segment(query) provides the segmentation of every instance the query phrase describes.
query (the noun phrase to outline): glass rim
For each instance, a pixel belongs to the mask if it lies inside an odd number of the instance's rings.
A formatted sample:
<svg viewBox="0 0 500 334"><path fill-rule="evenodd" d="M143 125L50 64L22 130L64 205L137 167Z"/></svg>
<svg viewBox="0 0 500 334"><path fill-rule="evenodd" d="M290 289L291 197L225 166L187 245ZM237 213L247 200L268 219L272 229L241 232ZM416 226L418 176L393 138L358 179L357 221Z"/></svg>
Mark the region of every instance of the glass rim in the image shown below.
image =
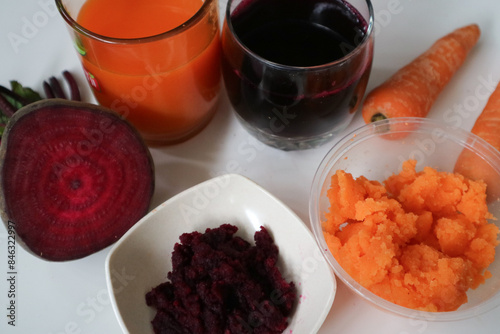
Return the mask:
<svg viewBox="0 0 500 334"><path fill-rule="evenodd" d="M122 38L112 37L96 33L80 25L66 9L65 5L61 2L64 0L55 0L59 12L68 25L75 31L81 34L104 43L115 44L139 44L157 41L163 39L175 36L191 28L203 18L209 7L215 0L204 0L202 5L195 14L192 15L189 19L178 26L166 31L154 35L132 38Z"/></svg>
<svg viewBox="0 0 500 334"><path fill-rule="evenodd" d="M368 24L366 32L359 44L351 51L345 55L343 57L330 62L318 65L308 66L299 66L287 65L271 61L259 55L246 46L237 35L234 30L231 19L231 4L236 0L228 0L225 13L225 22L231 32L232 36L237 43L244 51L246 53L257 59L268 66L289 71L302 71L319 70L341 64L352 58L361 51L360 51L372 38L374 27L374 11L371 0L365 0L368 11ZM355 7L345 0L340 0L347 3L354 8Z"/></svg>

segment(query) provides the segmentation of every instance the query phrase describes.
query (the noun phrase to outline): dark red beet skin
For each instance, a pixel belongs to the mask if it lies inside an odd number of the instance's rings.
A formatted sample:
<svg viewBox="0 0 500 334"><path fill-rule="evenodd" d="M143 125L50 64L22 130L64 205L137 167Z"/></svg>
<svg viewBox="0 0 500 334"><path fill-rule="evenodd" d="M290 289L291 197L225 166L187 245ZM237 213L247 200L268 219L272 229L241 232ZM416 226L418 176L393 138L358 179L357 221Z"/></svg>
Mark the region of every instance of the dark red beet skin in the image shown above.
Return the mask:
<svg viewBox="0 0 500 334"><path fill-rule="evenodd" d="M51 99L34 103L17 111L7 125L0 148L0 181L2 196L0 200L0 210L5 223L9 220L14 222L17 235L33 253L47 260L62 261L81 258L103 249L114 242L147 213L154 188L154 167L149 151L135 129L127 122L111 111L96 105L57 99Z"/></svg>

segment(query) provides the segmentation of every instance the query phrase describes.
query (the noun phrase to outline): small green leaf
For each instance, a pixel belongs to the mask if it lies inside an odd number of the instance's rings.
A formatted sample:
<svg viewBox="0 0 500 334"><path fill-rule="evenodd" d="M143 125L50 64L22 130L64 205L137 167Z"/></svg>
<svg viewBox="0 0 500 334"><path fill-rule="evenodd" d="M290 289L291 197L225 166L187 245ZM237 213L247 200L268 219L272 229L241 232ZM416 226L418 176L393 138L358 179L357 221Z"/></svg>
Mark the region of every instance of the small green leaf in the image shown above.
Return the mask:
<svg viewBox="0 0 500 334"><path fill-rule="evenodd" d="M18 82L14 80L10 82L12 91L25 99L30 103L37 101L42 99L42 98L39 93L28 87L24 87Z"/></svg>
<svg viewBox="0 0 500 334"><path fill-rule="evenodd" d="M76 36L74 41L74 45L76 49L80 55L85 56L86 54L86 50L81 39L77 36Z"/></svg>
<svg viewBox="0 0 500 334"><path fill-rule="evenodd" d="M18 109L22 107L24 105L21 102L11 97L12 96L2 94L9 103L14 106L14 108ZM3 112L1 109L0 112Z"/></svg>

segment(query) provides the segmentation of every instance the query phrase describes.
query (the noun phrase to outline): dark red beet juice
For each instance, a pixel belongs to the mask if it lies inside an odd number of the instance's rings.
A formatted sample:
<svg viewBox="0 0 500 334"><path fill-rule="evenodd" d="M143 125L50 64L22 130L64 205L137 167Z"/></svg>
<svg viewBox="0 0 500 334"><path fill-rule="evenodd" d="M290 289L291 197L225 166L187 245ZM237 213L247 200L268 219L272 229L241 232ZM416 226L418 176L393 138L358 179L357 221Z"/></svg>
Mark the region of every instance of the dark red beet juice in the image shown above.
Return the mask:
<svg viewBox="0 0 500 334"><path fill-rule="evenodd" d="M304 142L330 136L337 130L343 130L351 120L365 89L371 66L373 47L371 37L367 36L369 24L358 11L343 0L244 0L235 7L230 16L230 22L225 22L222 39L223 51L223 72L229 97L244 126L264 142L283 149L292 149L313 147L315 143L306 143L304 147L298 147ZM228 33L231 25L234 35ZM283 144L282 139L288 143Z"/></svg>

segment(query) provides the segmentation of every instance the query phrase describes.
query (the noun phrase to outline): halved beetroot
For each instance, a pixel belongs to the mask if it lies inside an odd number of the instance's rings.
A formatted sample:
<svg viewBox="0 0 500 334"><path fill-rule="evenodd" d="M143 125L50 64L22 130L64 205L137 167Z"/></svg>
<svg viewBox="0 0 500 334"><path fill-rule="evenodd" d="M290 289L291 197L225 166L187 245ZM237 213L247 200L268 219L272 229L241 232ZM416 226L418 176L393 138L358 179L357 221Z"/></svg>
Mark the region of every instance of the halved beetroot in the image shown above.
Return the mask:
<svg viewBox="0 0 500 334"><path fill-rule="evenodd" d="M62 261L81 258L103 249L118 239L132 226L147 213L154 189L154 167L150 152L135 129L112 111L97 105L58 99L49 99L33 103L17 111L10 120L3 135L0 150L0 211L5 224L12 221L18 236L33 253L47 260Z"/></svg>

